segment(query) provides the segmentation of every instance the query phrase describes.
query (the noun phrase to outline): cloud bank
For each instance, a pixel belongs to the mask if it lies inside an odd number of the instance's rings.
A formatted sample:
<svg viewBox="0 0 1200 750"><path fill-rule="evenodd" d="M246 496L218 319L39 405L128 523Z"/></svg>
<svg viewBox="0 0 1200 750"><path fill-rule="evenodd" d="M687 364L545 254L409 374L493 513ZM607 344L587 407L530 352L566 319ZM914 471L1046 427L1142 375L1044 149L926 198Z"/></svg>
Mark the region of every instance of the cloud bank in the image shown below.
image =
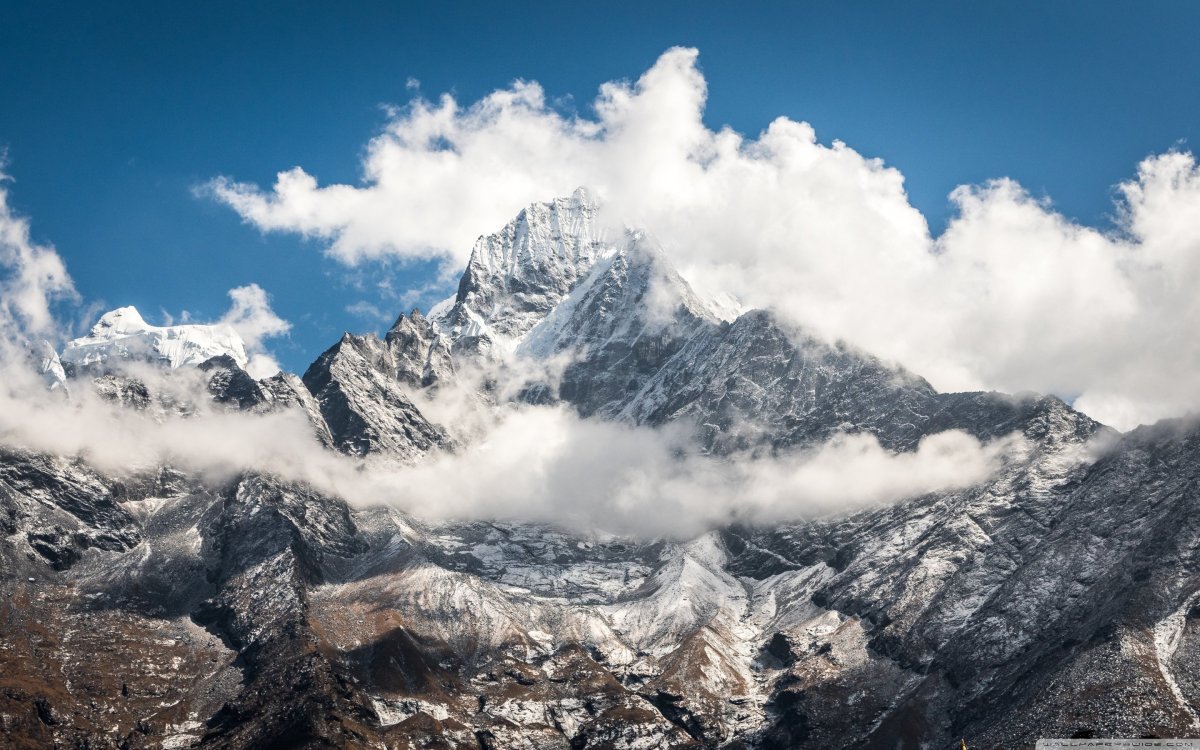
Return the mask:
<svg viewBox="0 0 1200 750"><path fill-rule="evenodd" d="M1194 289L1200 280L1200 174L1192 154L1175 151L1147 158L1118 190L1116 230L1106 232L1073 223L1008 179L959 188L950 196L958 211L943 234L933 237L923 216L908 202L901 173L838 142L821 144L809 124L779 117L755 137L708 128L702 120L707 92L694 49L670 49L637 81L602 85L589 116L563 114L551 106L539 84L522 80L466 106L446 94L436 101L417 99L401 109L366 149L362 185L322 185L300 166L281 173L270 190L220 177L207 190L263 231L295 232L327 241L327 253L349 266L380 258L438 258L460 266L477 236L498 229L526 204L591 186L619 221L646 228L664 241L687 278L705 293L730 292L752 306L769 307L827 338L840 338L910 367L944 390L1033 390L1060 394L1100 420L1124 429L1200 406L1200 339L1189 334L1200 322Z"/></svg>
<svg viewBox="0 0 1200 750"><path fill-rule="evenodd" d="M245 370L255 378L269 377L280 371L280 366L266 348L264 340L286 335L291 329L291 324L277 315L270 306L268 293L261 287L254 283L235 288L227 292L233 304L219 321L232 327L243 339L249 359Z"/></svg>
<svg viewBox="0 0 1200 750"><path fill-rule="evenodd" d="M0 443L57 455L76 456L116 478L166 465L219 482L250 470L305 484L359 506L387 504L424 518L539 521L587 531L685 538L729 522L772 523L849 512L910 497L969 486L985 480L1007 460L1019 460L1027 446L1015 436L985 444L957 430L930 436L912 453L892 454L869 435L843 435L816 449L779 458L715 460L694 452L681 431L664 431L582 419L563 408L525 406L501 411L484 436L457 454L436 454L411 467L383 459L365 462L328 451L313 438L310 425L298 409L264 415L227 410L207 399L199 370L164 371L147 368L136 372L152 393L170 394L174 402L193 405L186 419L114 405L87 388L74 388L70 399L50 395L28 369L8 368L0 396Z"/></svg>
<svg viewBox="0 0 1200 750"><path fill-rule="evenodd" d="M705 530L735 522L766 524L845 513L934 492L958 489L983 482L1007 460L1019 459L1029 447L1014 435L984 444L966 433L951 430L924 439L916 451L894 455L867 434L841 435L811 450L770 458L729 457L721 460L697 453L681 431L644 428L580 418L561 408L525 407L504 415L494 429L460 456L441 455L404 471L399 477L425 510L420 512L452 518L480 516L481 509L490 517L540 520L618 533L688 537Z"/></svg>

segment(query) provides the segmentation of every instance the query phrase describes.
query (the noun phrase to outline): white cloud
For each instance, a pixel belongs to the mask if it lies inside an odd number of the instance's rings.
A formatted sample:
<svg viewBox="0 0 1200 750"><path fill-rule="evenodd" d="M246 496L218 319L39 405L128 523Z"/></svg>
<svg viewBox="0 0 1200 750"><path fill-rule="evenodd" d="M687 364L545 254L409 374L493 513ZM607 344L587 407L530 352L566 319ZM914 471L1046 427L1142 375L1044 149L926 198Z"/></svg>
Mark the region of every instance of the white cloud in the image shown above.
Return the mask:
<svg viewBox="0 0 1200 750"><path fill-rule="evenodd" d="M932 492L956 489L983 481L1009 457L1021 458L1024 443L1016 437L983 444L960 431L928 437L914 453L891 454L869 435L841 436L821 447L782 458L717 460L696 453L681 429L660 430L582 419L563 407L523 407L475 414L488 423L486 432L459 453L436 454L411 467L380 459L366 463L322 448L299 410L265 415L228 411L210 402L199 370L168 370L134 365L133 373L155 393L170 393L175 403L194 403L189 417L166 417L111 405L86 388L74 388L71 400L54 398L28 368L7 366L0 390L0 442L58 455L78 456L116 477L166 464L220 482L249 469L308 484L360 506L387 503L422 517L538 521L640 536L688 537L731 521L768 523L849 511Z"/></svg>
<svg viewBox="0 0 1200 750"><path fill-rule="evenodd" d="M549 106L539 84L521 80L466 107L449 95L399 108L385 130L367 145L363 185L323 185L300 167L281 173L270 191L222 178L210 183L212 193L262 230L298 232L327 240L329 254L348 265L380 257L439 258L461 265L477 235L498 229L528 202L566 194L579 185L591 186L620 221L648 229L666 242L684 273L705 292L732 292L749 305L774 307L822 335L847 340L916 369L943 389L1039 390L1073 397L1096 417L1124 428L1200 406L1200 339L1189 334L1200 322L1194 289L1200 278L1200 179L1192 155L1172 152L1144 160L1135 179L1119 187L1119 231L1105 232L1074 224L1009 180L958 189L951 195L959 211L942 237L931 237L924 217L908 203L901 173L840 143L820 144L809 124L779 117L754 139L703 125L706 87L693 49L669 49L636 83L614 82L602 86L591 117L562 115Z"/></svg>
<svg viewBox="0 0 1200 750"><path fill-rule="evenodd" d="M548 107L543 90L537 83L519 82L464 109L448 94L435 102L418 99L398 113L383 134L369 143L364 168L367 188L344 185L319 186L316 178L299 167L280 173L270 193L223 178L210 182L210 191L264 231L293 231L330 240L330 254L347 263L385 256L421 258L439 255L464 262L477 235L505 224L523 204L568 192L580 185L632 180L660 191L669 190L679 177L674 167L692 142L706 138L697 116L704 99L703 82L694 67L694 52L680 49L671 51L634 87L607 84L597 102L599 120L563 117ZM631 160L654 156L633 173L628 168ZM611 166L614 180L592 179ZM674 144L670 153L658 153L663 143Z"/></svg>
<svg viewBox="0 0 1200 750"><path fill-rule="evenodd" d="M365 300L360 300L345 307L345 311L372 324L376 324L389 322L391 315L383 311L377 306Z"/></svg>
<svg viewBox="0 0 1200 750"><path fill-rule="evenodd" d="M870 434L840 435L815 449L772 458L732 457L720 460L697 453L682 429L651 429L579 418L565 408L529 407L507 413L484 438L471 444L462 455L443 455L406 470L398 478L419 502L418 511L452 517L477 516L541 520L620 533L687 536L731 522L772 523L827 514L839 514L932 492L953 490L983 482L1009 458L1020 457L1027 446L1015 435L985 444L958 430L926 437L915 452L895 454L885 450Z"/></svg>
<svg viewBox="0 0 1200 750"><path fill-rule="evenodd" d="M255 378L269 377L280 371L278 363L264 347L265 339L286 335L291 329L291 324L277 315L271 308L267 291L254 283L232 289L228 293L232 301L231 307L219 321L232 327L241 337L245 343L248 357L247 372Z"/></svg>
<svg viewBox="0 0 1200 750"><path fill-rule="evenodd" d="M71 279L61 258L53 248L34 243L31 238L28 220L13 213L8 203L7 176L0 172L0 338L4 346L17 345L33 337L55 337L55 325L51 304L57 299L74 300L77 296Z"/></svg>

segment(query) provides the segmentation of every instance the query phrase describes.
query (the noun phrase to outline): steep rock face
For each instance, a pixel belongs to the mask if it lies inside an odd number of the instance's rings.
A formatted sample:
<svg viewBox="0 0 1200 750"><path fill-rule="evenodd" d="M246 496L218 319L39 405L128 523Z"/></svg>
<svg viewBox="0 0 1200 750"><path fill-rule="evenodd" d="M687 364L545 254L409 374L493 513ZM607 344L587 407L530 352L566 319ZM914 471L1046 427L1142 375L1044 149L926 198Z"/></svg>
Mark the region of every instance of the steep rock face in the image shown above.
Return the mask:
<svg viewBox="0 0 1200 750"><path fill-rule="evenodd" d="M605 251L604 234L597 220L597 207L591 196L582 187L570 197L531 205L499 232L480 238L473 249L467 268L461 278L456 296L436 308L431 315L439 327L449 334L459 350L484 354L498 343L503 345L522 336L561 302Z"/></svg>
<svg viewBox="0 0 1200 750"><path fill-rule="evenodd" d="M229 357L217 357L202 363L199 369L207 375L207 390L216 402L234 410L258 413L270 413L288 409L298 410L304 414L317 440L326 447L334 447L333 437L316 400L299 378L291 373L281 373L262 380L255 380Z"/></svg>
<svg viewBox="0 0 1200 750"><path fill-rule="evenodd" d="M1195 603L1200 586L1200 528L1196 514L1200 490L1200 434L1194 422L1174 421L1136 430L1094 465L1064 499L1064 509L1027 563L996 592L985 616L975 617L945 649L960 665L948 676L965 689L959 716L972 722L972 728L1000 742L1022 739L1040 723L1043 731L1088 732L1097 736L1153 733L1162 736L1196 736L1200 731L1195 663L1197 636ZM1019 709L1033 711L1036 719L1008 727L990 717L986 707L1006 682L1019 685Z"/></svg>
<svg viewBox="0 0 1200 750"><path fill-rule="evenodd" d="M313 395L309 392L300 378L290 373L281 373L259 382L271 410L294 408L302 410L312 428L314 434L322 445L333 447L333 438L328 426Z"/></svg>
<svg viewBox="0 0 1200 750"><path fill-rule="evenodd" d="M643 236L632 232L610 257L600 262L583 282L548 316L529 332L516 350L519 356L543 361L563 353L570 357L553 397L572 403L582 415L615 416L625 401L665 365L684 343L702 331L716 327L716 319L668 263L655 245Z"/></svg>
<svg viewBox="0 0 1200 750"><path fill-rule="evenodd" d="M947 745L962 735L986 747L1027 747L1043 736L1193 736L1197 731L1191 682L1176 679L1182 655L1194 647L1188 617L1200 579L1190 504L1194 498L1196 430L1164 427L1131 434L1093 463L1079 440L1072 411L1052 403L1030 423L1028 432L1045 436L1030 462L1011 465L981 487L923 498L844 519L766 531L726 530L737 570L765 581L823 564L830 570L811 592L811 602L858 623L860 647L869 659L853 669L820 644L797 650L794 630L787 652L793 662L774 684L763 741L765 747L816 746L835 740L872 747ZM838 704L842 689L878 703L875 722L851 721Z"/></svg>
<svg viewBox="0 0 1200 750"><path fill-rule="evenodd" d="M311 392L328 427L335 447L341 452L356 456L383 453L411 461L433 450L450 446L450 441L443 429L429 422L411 400L404 382L398 378L395 360L387 344L373 335L359 337L348 334L313 363L303 377L304 386Z"/></svg>
<svg viewBox="0 0 1200 750"><path fill-rule="evenodd" d="M816 444L845 426L874 433L889 448L911 448L924 433L925 415L936 409L937 395L925 381L842 344L832 345L799 331L788 331L765 311L751 311L729 324L708 327L690 340L653 378L621 405L623 416L637 423L655 425L685 418L705 427L707 443L723 453L764 443L775 447Z"/></svg>
<svg viewBox="0 0 1200 750"><path fill-rule="evenodd" d="M401 315L387 333L384 340L392 357L392 369L396 378L414 388L430 388L454 378L454 364L449 342L417 308L407 315Z"/></svg>
<svg viewBox="0 0 1200 750"><path fill-rule="evenodd" d="M1060 400L998 394L939 394L924 379L843 343L829 343L781 323L767 311L749 311L730 323L719 320L648 238L634 232L552 311L519 342L516 355L536 361L565 356L568 361L556 381L529 389L525 396L531 401L566 401L583 414L656 427L681 420L694 424L705 447L719 455L759 448L778 450L816 445L843 431L872 433L890 450L913 450L922 437L949 429L962 429L984 440L1023 430L1042 410L1065 407ZM1100 425L1072 411L1077 437L1088 438Z"/></svg>
<svg viewBox="0 0 1200 750"><path fill-rule="evenodd" d="M82 462L6 448L0 450L0 532L10 536L14 545L2 558L9 573L14 575L43 563L55 570L66 570L76 563L88 548L123 551L138 545L140 534L134 520L119 504L112 485Z"/></svg>
<svg viewBox="0 0 1200 750"><path fill-rule="evenodd" d="M237 410L248 410L267 402L270 398L266 389L237 364L235 360L227 355L207 360L199 365L199 369L207 375L207 389L217 403L229 406Z"/></svg>
<svg viewBox="0 0 1200 750"><path fill-rule="evenodd" d="M252 474L244 477L226 491L219 515L211 516L204 529L202 547L214 593L194 610L191 617L232 644L240 654L243 684L236 698L224 704L209 721L201 744L216 747L340 745L362 743L369 713L350 699L351 689L337 669L320 655L319 640L308 619L309 591L324 580L331 560L362 553L366 548L344 502Z"/></svg>

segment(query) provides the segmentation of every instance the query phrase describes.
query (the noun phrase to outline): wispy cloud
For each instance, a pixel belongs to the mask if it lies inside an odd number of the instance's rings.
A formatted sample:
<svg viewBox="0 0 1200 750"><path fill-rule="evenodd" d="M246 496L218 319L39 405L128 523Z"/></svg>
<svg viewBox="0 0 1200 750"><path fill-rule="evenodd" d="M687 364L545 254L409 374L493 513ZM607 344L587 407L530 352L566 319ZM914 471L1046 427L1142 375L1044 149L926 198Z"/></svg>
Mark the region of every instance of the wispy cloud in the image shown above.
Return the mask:
<svg viewBox="0 0 1200 750"><path fill-rule="evenodd" d="M371 324L377 324L390 322L391 314L383 311L376 305L364 300L360 300L345 307L346 312L359 318Z"/></svg>
<svg viewBox="0 0 1200 750"><path fill-rule="evenodd" d="M228 293L232 303L231 308L223 315L219 322L229 325L239 334L245 343L249 360L246 370L254 377L259 378L271 376L280 371L279 364L265 348L265 340L287 335L291 328L291 324L278 316L270 306L268 293L261 287L254 283L232 289Z"/></svg>

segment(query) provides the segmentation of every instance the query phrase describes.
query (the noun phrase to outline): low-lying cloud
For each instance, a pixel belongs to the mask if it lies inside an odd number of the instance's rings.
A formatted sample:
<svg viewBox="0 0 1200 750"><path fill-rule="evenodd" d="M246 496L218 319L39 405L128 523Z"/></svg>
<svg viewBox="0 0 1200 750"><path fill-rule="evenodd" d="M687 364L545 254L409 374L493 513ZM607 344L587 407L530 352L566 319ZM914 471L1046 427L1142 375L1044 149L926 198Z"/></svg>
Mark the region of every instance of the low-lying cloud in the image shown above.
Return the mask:
<svg viewBox="0 0 1200 750"><path fill-rule="evenodd" d="M287 231L325 239L328 254L348 265L385 257L438 258L459 267L478 235L497 230L525 205L588 185L598 193L612 218L647 229L666 242L675 262L701 291L730 292L751 306L770 307L831 340L841 338L918 371L943 390L1033 390L1060 394L1100 420L1124 429L1200 406L1200 340L1189 333L1200 324L1200 308L1193 291L1200 279L1200 172L1191 153L1172 152L1146 158L1132 179L1118 186L1117 225L1107 232L1074 223L1009 179L957 189L951 196L958 212L942 235L933 237L923 216L908 202L901 173L836 141L824 146L808 124L780 117L755 137L708 128L702 120L707 92L694 49L669 49L638 81L602 85L591 115L566 115L553 108L539 84L523 80L466 106L446 94L436 101L416 99L398 113L365 150L362 185L322 185L301 167L282 172L270 190L220 177L207 190L263 231Z"/></svg>
<svg viewBox="0 0 1200 750"><path fill-rule="evenodd" d="M462 455L439 455L397 475L419 503L429 503L423 513L451 517L487 517L540 520L619 533L683 536L734 522L762 524L847 513L916 496L974 485L986 479L1007 460L1021 455L1026 448L1022 438L1009 437L984 444L964 432L950 431L927 437L913 453L892 454L869 434L841 435L816 448L780 457L754 459L737 456L719 459L696 452L682 429L655 429L584 419L563 408L525 407L507 414L485 439L470 445Z"/></svg>
<svg viewBox="0 0 1200 750"><path fill-rule="evenodd" d="M686 537L729 522L768 523L844 513L910 497L978 484L1008 460L1021 457L1025 442L1015 437L983 443L958 430L930 436L913 452L893 455L869 435L840 435L820 447L779 458L714 458L698 453L683 429L654 429L583 419L563 407L500 407L487 431L457 453L437 453L412 466L381 459L362 462L321 447L300 410L263 414L228 411L208 400L199 370L160 371L148 366L134 371L156 393L171 393L173 403L191 403L189 417L137 411L104 400L89 388L75 388L70 399L49 392L27 368L5 367L5 386L0 389L0 443L51 454L77 456L110 475L121 476L166 465L218 482L252 470L307 484L359 506L387 504L425 518L538 521L580 529L646 536Z"/></svg>

